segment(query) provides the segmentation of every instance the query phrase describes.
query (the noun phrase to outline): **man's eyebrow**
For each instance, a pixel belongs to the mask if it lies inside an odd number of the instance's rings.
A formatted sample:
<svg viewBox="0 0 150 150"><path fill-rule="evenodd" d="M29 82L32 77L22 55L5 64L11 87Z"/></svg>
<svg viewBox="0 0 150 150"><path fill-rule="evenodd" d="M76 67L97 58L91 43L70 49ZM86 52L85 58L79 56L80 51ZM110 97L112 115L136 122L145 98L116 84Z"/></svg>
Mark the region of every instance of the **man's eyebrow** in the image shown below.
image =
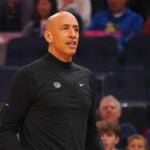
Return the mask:
<svg viewBox="0 0 150 150"><path fill-rule="evenodd" d="M74 27L79 28L79 25L74 25Z"/></svg>
<svg viewBox="0 0 150 150"><path fill-rule="evenodd" d="M65 27L70 25L68 24L65 24L61 25L61 27Z"/></svg>
<svg viewBox="0 0 150 150"><path fill-rule="evenodd" d="M67 27L72 25L69 24L64 24L59 27ZM77 25L73 25L73 27L79 28L79 26Z"/></svg>

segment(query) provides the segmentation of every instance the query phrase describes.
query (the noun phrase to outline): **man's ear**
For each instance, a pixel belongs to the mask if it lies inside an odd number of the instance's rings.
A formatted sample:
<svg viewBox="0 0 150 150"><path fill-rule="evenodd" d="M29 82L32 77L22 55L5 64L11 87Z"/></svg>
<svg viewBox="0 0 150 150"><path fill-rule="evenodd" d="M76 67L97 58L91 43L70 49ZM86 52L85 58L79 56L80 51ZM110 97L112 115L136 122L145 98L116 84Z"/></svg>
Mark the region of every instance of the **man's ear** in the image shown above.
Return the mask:
<svg viewBox="0 0 150 150"><path fill-rule="evenodd" d="M48 43L52 43L52 35L50 31L46 30L44 32L44 37Z"/></svg>

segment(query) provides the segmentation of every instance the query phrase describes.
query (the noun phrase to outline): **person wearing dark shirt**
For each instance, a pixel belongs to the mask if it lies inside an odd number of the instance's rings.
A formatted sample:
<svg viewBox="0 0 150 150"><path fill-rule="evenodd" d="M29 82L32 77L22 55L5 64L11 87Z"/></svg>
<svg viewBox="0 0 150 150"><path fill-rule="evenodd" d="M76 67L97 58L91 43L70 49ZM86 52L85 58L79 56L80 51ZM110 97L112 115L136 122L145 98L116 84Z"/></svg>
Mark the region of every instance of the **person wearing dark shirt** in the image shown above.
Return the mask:
<svg viewBox="0 0 150 150"><path fill-rule="evenodd" d="M22 25L21 14L21 2L18 0L5 0L1 2L0 9L0 31L3 32L20 32L21 30Z"/></svg>
<svg viewBox="0 0 150 150"><path fill-rule="evenodd" d="M36 38L43 37L44 30L47 18L51 15L52 15L57 12L57 1L55 0L35 0L34 3L34 11L35 11L32 18L24 27L22 31L22 36L25 37L32 38Z"/></svg>
<svg viewBox="0 0 150 150"><path fill-rule="evenodd" d="M32 150L103 150L103 146L99 139L96 127L96 117L95 94L95 81L93 73L88 69L78 65L72 62L72 57L76 52L79 36L79 26L74 16L70 12L61 11L48 18L45 29L44 36L49 45L47 54L41 58L27 65L20 68L17 72L13 81L12 87L7 101L2 108L0 115L0 142L3 150L25 150L23 149ZM15 136L18 132L19 139Z"/></svg>

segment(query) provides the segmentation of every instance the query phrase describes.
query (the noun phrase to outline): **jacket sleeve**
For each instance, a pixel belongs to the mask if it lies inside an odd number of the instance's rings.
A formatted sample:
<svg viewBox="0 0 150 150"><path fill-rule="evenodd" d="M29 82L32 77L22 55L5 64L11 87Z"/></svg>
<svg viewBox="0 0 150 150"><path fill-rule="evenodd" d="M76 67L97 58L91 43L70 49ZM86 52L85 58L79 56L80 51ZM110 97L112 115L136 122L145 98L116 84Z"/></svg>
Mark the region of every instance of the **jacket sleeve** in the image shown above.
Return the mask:
<svg viewBox="0 0 150 150"><path fill-rule="evenodd" d="M23 120L29 108L30 104L30 91L29 87L27 74L25 70L21 70L16 73L7 101L2 108L0 114L0 143L2 147L2 150L23 150L23 149L19 144L16 134L18 132L18 128Z"/></svg>
<svg viewBox="0 0 150 150"><path fill-rule="evenodd" d="M103 144L101 142L100 138L99 138L96 126L96 109L95 94L95 80L94 78L93 80L94 76L91 77L93 78L89 80L94 81L91 84L91 85L93 92L93 98L90 112L88 118L87 130L86 145L86 150L104 150Z"/></svg>

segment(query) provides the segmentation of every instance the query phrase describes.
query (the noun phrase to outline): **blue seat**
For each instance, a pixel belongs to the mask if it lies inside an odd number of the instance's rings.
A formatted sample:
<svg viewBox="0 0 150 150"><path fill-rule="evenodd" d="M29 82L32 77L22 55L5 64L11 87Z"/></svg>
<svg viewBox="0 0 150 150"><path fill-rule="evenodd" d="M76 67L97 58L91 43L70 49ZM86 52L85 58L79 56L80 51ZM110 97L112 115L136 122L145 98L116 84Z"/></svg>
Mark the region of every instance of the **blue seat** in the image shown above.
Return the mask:
<svg viewBox="0 0 150 150"><path fill-rule="evenodd" d="M107 75L103 81L103 95L111 94L117 97L118 97L119 100L125 102L143 102L149 103L150 99L150 70L148 69L121 69L119 71L115 71Z"/></svg>
<svg viewBox="0 0 150 150"><path fill-rule="evenodd" d="M125 65L129 68L150 68L150 60L149 62L150 54L150 36L139 35L141 36L136 36L130 39L126 46L125 52L126 56L126 63Z"/></svg>
<svg viewBox="0 0 150 150"><path fill-rule="evenodd" d="M80 64L89 68L95 72L97 73L110 70L115 68L118 66L117 49L117 45L116 40L112 37L83 37L85 36L81 37L79 41L79 45L77 50L77 54L75 55L74 60L76 63Z"/></svg>
<svg viewBox="0 0 150 150"><path fill-rule="evenodd" d="M11 66L21 66L27 64L36 59L42 56L46 53L48 48L48 44L46 42L43 38L15 38L17 39L12 39L8 44L6 50L6 65Z"/></svg>

